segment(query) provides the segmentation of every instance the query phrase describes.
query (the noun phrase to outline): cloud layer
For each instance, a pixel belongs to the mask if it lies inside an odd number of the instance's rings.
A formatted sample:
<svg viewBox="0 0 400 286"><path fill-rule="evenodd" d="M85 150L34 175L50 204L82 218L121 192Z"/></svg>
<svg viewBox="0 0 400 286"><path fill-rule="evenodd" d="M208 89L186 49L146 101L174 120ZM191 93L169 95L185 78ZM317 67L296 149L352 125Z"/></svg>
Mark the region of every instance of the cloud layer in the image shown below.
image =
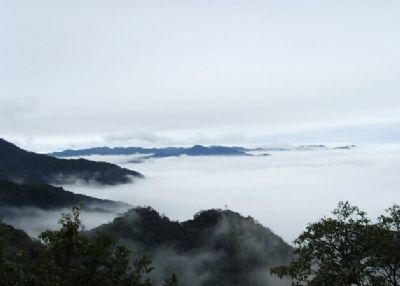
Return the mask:
<svg viewBox="0 0 400 286"><path fill-rule="evenodd" d="M112 139L136 139L148 141L169 142L168 138L193 138L200 143L206 143L208 137L241 138L255 134L299 126L317 127L332 124L354 124L385 119L399 122L400 106L399 92L400 38L398 31L400 20L397 14L400 4L395 1L387 1L383 4L371 1L344 1L340 3L315 1L279 3L275 1L221 1L215 2L193 1L143 2L118 0L111 3L94 1L72 1L61 3L46 0L38 2L17 2L3 1L0 5L0 35L3 43L0 47L0 133L4 136L24 141L31 138L48 143L54 141L60 144L98 141L107 136Z"/></svg>
<svg viewBox="0 0 400 286"><path fill-rule="evenodd" d="M374 218L393 203L398 203L397 196L400 180L399 175L400 149L399 145L360 146L351 150L304 151L278 152L266 157L185 157L150 160L140 164L123 164L131 158L124 156L113 156L107 157L91 156L92 159L109 160L115 163L121 163L125 167L130 167L146 174L146 179L134 184L108 188L90 188L82 186L68 186L67 189L97 197L125 201L134 205L149 205L173 219L186 220L199 210L228 207L245 215L250 215L290 242L306 227L307 223L312 222L325 215L329 215L329 211L335 208L337 203L342 200L347 200L365 210Z"/></svg>

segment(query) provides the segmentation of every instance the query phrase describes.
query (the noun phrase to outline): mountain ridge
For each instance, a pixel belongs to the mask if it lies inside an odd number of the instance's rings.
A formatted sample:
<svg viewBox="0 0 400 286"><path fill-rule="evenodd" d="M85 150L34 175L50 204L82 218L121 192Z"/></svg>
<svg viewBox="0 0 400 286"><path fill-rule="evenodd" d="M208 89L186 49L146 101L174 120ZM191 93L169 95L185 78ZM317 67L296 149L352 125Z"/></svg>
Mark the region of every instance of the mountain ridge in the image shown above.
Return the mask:
<svg viewBox="0 0 400 286"><path fill-rule="evenodd" d="M355 145L347 145L331 147L321 144L308 144L310 145L286 146L268 146L253 148L248 148L237 146L232 147L216 145L205 146L203 145L194 145L190 147L162 147L156 148L134 147L109 147L105 146L101 147L95 147L83 149L66 149L66 150L48 153L49 156L60 157L75 157L97 155L133 155L135 154L143 156L131 162L139 162L145 159L155 158L174 157L185 155L186 156L266 156L270 153L254 154L254 152L266 151L267 152L290 151L302 151L325 150L347 150L355 148Z"/></svg>
<svg viewBox="0 0 400 286"><path fill-rule="evenodd" d="M73 183L76 181L81 181L85 183L96 183L106 185L112 185L132 182L134 178L144 178L144 176L138 172L123 168L113 164L104 162L95 162L84 159L61 159L42 154L26 151L7 141L0 138L0 179L6 180L18 183L61 184Z"/></svg>
<svg viewBox="0 0 400 286"><path fill-rule="evenodd" d="M236 285L240 286L283 285L281 281L274 280L268 273L268 268L288 263L293 257L293 249L280 237L250 217L245 217L238 213L228 210L212 209L198 212L193 218L182 222L173 221L149 207L137 207L116 218L110 223L102 225L86 234L91 236L97 231L104 231L110 233L119 242L133 249L135 253L140 254L147 253L152 259L155 270L151 279L161 279L169 270L177 273L180 285L185 286L227 286Z"/></svg>
<svg viewBox="0 0 400 286"><path fill-rule="evenodd" d="M58 152L49 153L48 155L58 157L71 157L97 155L124 155L141 154L145 155L144 158L153 158L174 157L183 155L192 156L250 156L243 147L236 147L218 146L214 145L210 146L196 145L189 147L175 147L155 148L133 147L116 147L112 148L104 146L105 147L95 147L91 148L74 150L70 149Z"/></svg>
<svg viewBox="0 0 400 286"><path fill-rule="evenodd" d="M127 203L109 200L104 200L80 194L76 194L72 192L68 191L61 187L56 187L44 184L17 184L13 182L2 180L0 180L0 208L9 207L29 207L38 208L44 210L52 210L64 208L70 208L81 205L83 210L92 211L106 211L124 209L126 210L132 206Z"/></svg>

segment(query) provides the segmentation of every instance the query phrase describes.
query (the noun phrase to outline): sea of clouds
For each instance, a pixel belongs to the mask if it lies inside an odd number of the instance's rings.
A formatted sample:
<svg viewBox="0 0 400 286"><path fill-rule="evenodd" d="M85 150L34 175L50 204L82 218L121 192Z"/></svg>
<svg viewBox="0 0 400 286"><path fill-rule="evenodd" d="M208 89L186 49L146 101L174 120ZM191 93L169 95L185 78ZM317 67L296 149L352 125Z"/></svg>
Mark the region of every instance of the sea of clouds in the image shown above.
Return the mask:
<svg viewBox="0 0 400 286"><path fill-rule="evenodd" d="M108 161L143 173L147 179L137 180L132 184L109 187L90 186L77 184L65 186L68 190L100 198L124 201L133 205L150 206L174 220L185 220L191 218L197 211L212 208L227 208L253 217L289 242L293 241L309 222L314 222L334 209L339 201L347 200L365 210L373 219L394 203L400 203L399 187L400 183L400 145L372 145L358 147L348 150L274 151L271 156L235 157L189 157L185 156L147 160L142 163L128 163L138 156L90 156L85 158L93 160ZM104 222L103 218L99 224Z"/></svg>

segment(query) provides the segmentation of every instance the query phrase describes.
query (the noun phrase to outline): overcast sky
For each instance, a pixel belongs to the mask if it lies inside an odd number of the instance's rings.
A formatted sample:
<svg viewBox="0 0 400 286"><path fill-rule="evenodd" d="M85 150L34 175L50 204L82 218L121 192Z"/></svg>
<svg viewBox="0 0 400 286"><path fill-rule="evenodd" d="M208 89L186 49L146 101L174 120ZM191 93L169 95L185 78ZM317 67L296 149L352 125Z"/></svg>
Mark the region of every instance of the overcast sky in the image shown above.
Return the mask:
<svg viewBox="0 0 400 286"><path fill-rule="evenodd" d="M0 0L0 136L32 149L52 149L103 144L112 145L169 145L198 143L209 144L264 144L283 141L327 141L337 139L341 141L367 141L375 136L383 140L400 140L400 106L400 1L297 1L222 1L117 1L14 1Z"/></svg>

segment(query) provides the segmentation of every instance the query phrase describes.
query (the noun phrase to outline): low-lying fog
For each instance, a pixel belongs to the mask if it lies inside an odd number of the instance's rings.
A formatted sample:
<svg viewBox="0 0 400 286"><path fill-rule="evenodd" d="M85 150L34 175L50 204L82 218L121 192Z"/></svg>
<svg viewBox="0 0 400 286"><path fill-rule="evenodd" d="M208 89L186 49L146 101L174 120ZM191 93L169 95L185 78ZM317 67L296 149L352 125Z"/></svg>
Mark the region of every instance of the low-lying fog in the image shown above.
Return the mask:
<svg viewBox="0 0 400 286"><path fill-rule="evenodd" d="M71 209L66 208L54 210L43 210L31 207L1 207L0 211L2 215L2 221L13 226L18 229L23 229L26 233L32 237L37 238L40 233L47 229L58 229L59 227L58 221L61 217L62 213L70 213ZM123 210L119 210L112 212L105 212L80 210L80 217L85 229L91 229L101 224L107 223L113 220L118 214L123 212Z"/></svg>
<svg viewBox="0 0 400 286"><path fill-rule="evenodd" d="M147 177L132 184L113 187L99 187L76 185L64 187L72 191L97 197L124 201L134 205L149 205L172 219L185 220L192 217L197 211L212 208L227 208L253 217L289 242L293 240L306 227L307 223L315 221L324 215L328 215L340 200L347 200L368 212L370 217L375 217L382 213L384 209L395 203L399 203L400 169L400 145L383 145L358 147L348 150L295 151L275 152L271 156L247 157L179 157L148 160L140 164L126 163L131 159L138 156L91 156L86 158L111 162L143 173Z"/></svg>

